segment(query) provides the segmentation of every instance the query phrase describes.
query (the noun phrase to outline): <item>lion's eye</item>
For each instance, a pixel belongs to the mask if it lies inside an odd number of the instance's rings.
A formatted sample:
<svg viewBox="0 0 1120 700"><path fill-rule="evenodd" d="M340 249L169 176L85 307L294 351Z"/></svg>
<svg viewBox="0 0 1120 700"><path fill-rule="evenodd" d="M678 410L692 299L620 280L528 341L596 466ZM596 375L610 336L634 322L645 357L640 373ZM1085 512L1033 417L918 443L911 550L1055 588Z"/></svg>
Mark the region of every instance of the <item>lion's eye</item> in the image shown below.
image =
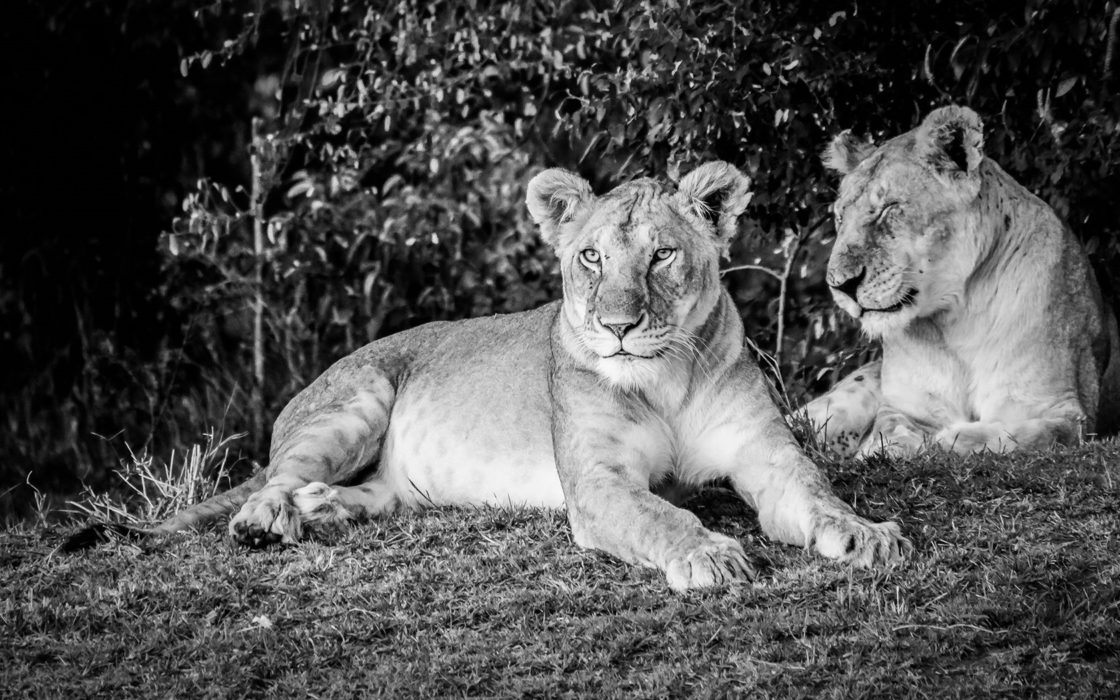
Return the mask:
<svg viewBox="0 0 1120 700"><path fill-rule="evenodd" d="M893 212L898 210L899 206L900 205L896 202L885 205L876 217L876 223L880 222L889 214Z"/></svg>
<svg viewBox="0 0 1120 700"><path fill-rule="evenodd" d="M659 248L654 251L654 262L665 262L674 258L677 250L673 248Z"/></svg>
<svg viewBox="0 0 1120 700"><path fill-rule="evenodd" d="M581 251L579 255L581 262L590 267L597 267L600 261L600 254L597 250L590 248Z"/></svg>

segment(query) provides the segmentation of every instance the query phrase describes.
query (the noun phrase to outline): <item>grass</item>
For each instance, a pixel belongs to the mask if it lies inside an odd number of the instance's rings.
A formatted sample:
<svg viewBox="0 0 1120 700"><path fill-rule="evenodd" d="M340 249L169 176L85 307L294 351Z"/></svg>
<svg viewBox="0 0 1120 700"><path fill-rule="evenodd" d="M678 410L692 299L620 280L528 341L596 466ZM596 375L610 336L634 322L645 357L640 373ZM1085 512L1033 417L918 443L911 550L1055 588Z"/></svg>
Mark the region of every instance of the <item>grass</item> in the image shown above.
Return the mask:
<svg viewBox="0 0 1120 700"><path fill-rule="evenodd" d="M203 435L205 443L196 443L180 454L172 453L168 462L159 461L147 451L137 454L130 449L131 460L112 470L117 479L116 490L99 493L86 484L76 500L69 500L65 512L90 522L111 522L136 525L161 521L188 506L205 500L230 486L231 446L246 435L241 433L226 437L218 429L212 428ZM47 518L39 517L41 523Z"/></svg>
<svg viewBox="0 0 1120 700"><path fill-rule="evenodd" d="M219 531L167 538L142 544L114 543L74 556L53 553L64 529L24 525L0 533L0 696L319 697L387 696L778 697L1105 697L1120 687L1120 491L1120 442L1110 441L1046 453L962 458L936 453L899 463L828 465L838 491L864 515L899 518L917 548L910 562L888 571L855 571L762 539L751 511L722 489L709 490L691 505L710 526L737 537L771 563L762 581L711 592L673 595L658 573L574 547L562 513L526 510L436 510L395 516L288 548L253 553L234 547Z"/></svg>

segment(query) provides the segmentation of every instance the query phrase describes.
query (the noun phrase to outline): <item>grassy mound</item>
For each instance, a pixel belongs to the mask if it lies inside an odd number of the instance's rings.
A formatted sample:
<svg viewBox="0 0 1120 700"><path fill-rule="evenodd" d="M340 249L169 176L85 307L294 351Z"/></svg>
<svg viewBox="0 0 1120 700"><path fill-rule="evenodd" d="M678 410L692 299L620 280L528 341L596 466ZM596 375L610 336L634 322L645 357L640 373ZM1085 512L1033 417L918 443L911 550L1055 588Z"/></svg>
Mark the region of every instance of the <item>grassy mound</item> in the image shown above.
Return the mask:
<svg viewBox="0 0 1120 700"><path fill-rule="evenodd" d="M233 547L220 531L135 543L117 542L71 557L53 551L64 532L24 526L0 532L0 687L13 696L452 696L738 696L756 692L771 696L1043 695L1106 696L1120 684L1120 492L1120 442L1110 441L1042 454L956 456L933 454L907 461L827 466L839 492L865 516L899 519L917 549L908 564L880 572L854 571L764 539L750 510L725 490L711 489L689 504L710 526L739 538L770 565L761 582L705 593L672 595L658 572L632 567L573 545L562 513L503 509L447 509L400 515L340 533L325 533L297 548L250 552Z"/></svg>

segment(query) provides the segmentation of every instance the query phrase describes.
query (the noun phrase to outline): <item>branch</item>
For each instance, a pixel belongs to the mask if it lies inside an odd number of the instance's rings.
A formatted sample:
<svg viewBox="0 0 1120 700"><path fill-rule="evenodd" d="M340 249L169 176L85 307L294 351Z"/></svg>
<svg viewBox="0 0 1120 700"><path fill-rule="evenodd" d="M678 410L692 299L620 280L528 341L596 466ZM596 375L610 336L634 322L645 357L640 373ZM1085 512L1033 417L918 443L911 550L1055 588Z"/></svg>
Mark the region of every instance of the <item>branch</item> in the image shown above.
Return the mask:
<svg viewBox="0 0 1120 700"><path fill-rule="evenodd" d="M252 350L254 383L252 393L254 430L258 440L263 435L264 421L263 412L264 378L263 315L264 304L263 293L264 239L263 204L266 193L264 189L265 174L262 161L263 144L264 140L262 118L253 118L251 122L251 141L252 147L250 152L251 178L250 210L252 214L254 260L253 279L254 285L253 324L253 343Z"/></svg>
<svg viewBox="0 0 1120 700"><path fill-rule="evenodd" d="M746 270L762 272L771 276L778 280L782 280L782 274L779 272L769 268L759 265L746 264L732 267L720 271L721 277L731 272Z"/></svg>
<svg viewBox="0 0 1120 700"><path fill-rule="evenodd" d="M784 333L784 321L789 277L797 254L802 242L802 236L797 236L790 240L786 253L786 258L783 270L779 277L780 283L777 328L777 335L775 343L775 360L780 366L783 347Z"/></svg>
<svg viewBox="0 0 1120 700"><path fill-rule="evenodd" d="M1108 36L1104 60L1103 81L1107 82L1111 76L1113 62L1117 40L1118 28L1120 28L1120 6L1114 9L1109 23Z"/></svg>

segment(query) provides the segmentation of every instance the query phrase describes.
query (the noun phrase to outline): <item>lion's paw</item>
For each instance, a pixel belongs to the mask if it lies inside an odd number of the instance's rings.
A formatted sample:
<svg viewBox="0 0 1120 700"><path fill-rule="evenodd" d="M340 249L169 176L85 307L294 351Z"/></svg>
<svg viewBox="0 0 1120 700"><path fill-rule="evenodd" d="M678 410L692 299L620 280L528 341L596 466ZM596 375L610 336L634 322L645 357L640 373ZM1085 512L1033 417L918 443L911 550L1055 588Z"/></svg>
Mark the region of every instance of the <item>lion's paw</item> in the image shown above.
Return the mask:
<svg viewBox="0 0 1120 700"><path fill-rule="evenodd" d="M716 587L736 581L752 580L757 577L757 571L748 559L740 543L729 537L713 533L707 533L707 541L693 548L681 556L670 560L666 568L666 576L670 588L678 592L692 589Z"/></svg>
<svg viewBox="0 0 1120 700"><path fill-rule="evenodd" d="M298 542L301 534L300 518L289 493L275 489L266 489L252 495L246 502L236 516L231 519L229 529L231 536L242 545L258 548L277 543L294 544Z"/></svg>
<svg viewBox="0 0 1120 700"><path fill-rule="evenodd" d="M935 437L935 441L946 450L961 454L965 454L987 450L995 452L1001 452L1013 449L1015 445L1010 435L996 424L977 422L964 422L952 425L940 431Z"/></svg>
<svg viewBox="0 0 1120 700"><path fill-rule="evenodd" d="M292 495L294 504L299 513L300 517L305 524L318 526L340 524L350 520L351 516L341 502L338 490L322 482L313 482L294 491Z"/></svg>
<svg viewBox="0 0 1120 700"><path fill-rule="evenodd" d="M886 430L874 430L863 441L856 455L861 458L865 458L876 455L881 455L893 458L901 458L914 455L924 447L926 438L923 434L899 423Z"/></svg>
<svg viewBox="0 0 1120 700"><path fill-rule="evenodd" d="M879 566L900 562L912 552L913 547L909 540L903 536L897 523L891 522L874 523L852 514L848 515L828 515L819 518L816 524L813 538L817 551L823 556L864 568Z"/></svg>

